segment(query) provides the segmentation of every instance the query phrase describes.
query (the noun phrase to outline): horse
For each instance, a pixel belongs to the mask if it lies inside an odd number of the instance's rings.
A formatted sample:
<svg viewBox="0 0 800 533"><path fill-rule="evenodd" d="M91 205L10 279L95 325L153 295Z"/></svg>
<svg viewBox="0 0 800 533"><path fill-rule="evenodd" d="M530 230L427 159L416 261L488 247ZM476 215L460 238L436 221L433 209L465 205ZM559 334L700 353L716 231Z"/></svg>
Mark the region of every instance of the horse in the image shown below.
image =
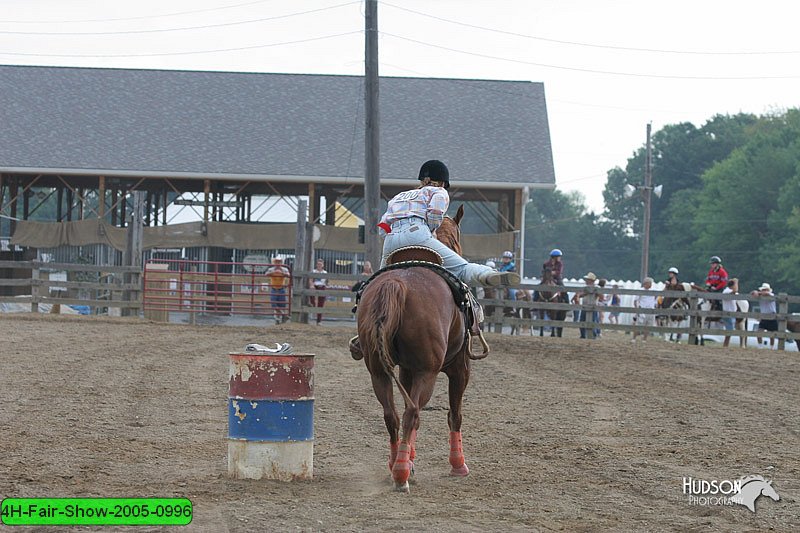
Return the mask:
<svg viewBox="0 0 800 533"><path fill-rule="evenodd" d="M722 311L721 304L722 300L716 299L701 299L697 308L702 311ZM722 325L721 317L700 316L699 319L700 330L707 329L711 329L711 325L715 324L718 330ZM743 317L735 317L734 329L740 331L747 331L747 320ZM737 312L746 313L749 311L749 302L746 300L736 300L736 304ZM701 292L709 292L708 290L695 284L691 284L691 289ZM746 336L739 335L740 347L746 347ZM704 346L705 342L704 336L701 333L698 337L698 343Z"/></svg>
<svg viewBox="0 0 800 533"><path fill-rule="evenodd" d="M568 303L569 299L567 293L558 290L540 289L534 293L533 301L545 303ZM540 308L536 310L539 320L544 320L546 314L551 321L566 321L567 309L548 309ZM551 270L544 270L540 285L544 286L559 287L554 278ZM551 336L562 337L563 327L551 327ZM540 325L540 338L544 333L544 327Z"/></svg>
<svg viewBox="0 0 800 533"><path fill-rule="evenodd" d="M766 480L763 476L757 475L751 475L741 478L739 481L741 487L737 495L731 497L731 502L746 506L751 512L755 512L755 500L762 495L766 496L775 501L779 501L780 497L772 485L772 481Z"/></svg>
<svg viewBox="0 0 800 533"><path fill-rule="evenodd" d="M658 306L660 309L679 310L687 310L689 307L689 301L687 297L664 296L661 300ZM687 315L682 315L671 314L667 315L658 315L657 318L659 325L668 326L670 322L680 323L687 319ZM690 283L679 283L674 286L666 286L664 291L690 291L692 287ZM670 334L669 341L680 342L681 337L681 333Z"/></svg>
<svg viewBox="0 0 800 533"><path fill-rule="evenodd" d="M518 307L513 309L514 312L512 316L529 321L532 319L532 314L533 310L529 307ZM529 302L533 301L533 297L531 291L523 289L516 289L516 301L522 301ZM511 325L511 335L521 334L523 328L524 327L518 324ZM533 325L527 325L531 337L533 334Z"/></svg>
<svg viewBox="0 0 800 533"><path fill-rule="evenodd" d="M461 428L462 424L462 399L470 377L470 360L485 357L488 352L488 345L481 356L471 356L464 316L454 300L450 287L438 274L421 265L407 268L384 271L373 278L363 291L358 309L358 335L360 350L370 375L374 392L383 409L384 421L389 434L389 466L396 491L409 492L409 480L416 454L415 443L420 423L420 413L432 396L437 376L441 371L448 376L449 411L448 415L451 476L466 476L469 472L463 452ZM436 232L437 238L457 253L461 253L459 224L463 216L463 205L454 218L446 217ZM402 420L402 435L393 397L393 380L402 395L405 407ZM399 379L394 370L395 366L399 366Z"/></svg>

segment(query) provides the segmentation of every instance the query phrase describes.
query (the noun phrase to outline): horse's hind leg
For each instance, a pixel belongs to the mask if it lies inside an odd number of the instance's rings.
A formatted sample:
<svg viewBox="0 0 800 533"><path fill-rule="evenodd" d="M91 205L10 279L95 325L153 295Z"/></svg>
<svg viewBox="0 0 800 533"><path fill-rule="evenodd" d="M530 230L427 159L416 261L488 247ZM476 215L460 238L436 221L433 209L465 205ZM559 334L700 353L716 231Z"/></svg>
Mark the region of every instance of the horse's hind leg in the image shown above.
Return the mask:
<svg viewBox="0 0 800 533"><path fill-rule="evenodd" d="M411 389L407 391L413 404L406 405L403 417L403 436L398 447L396 460L392 470L392 474L396 489L402 491L409 491L408 480L411 474L412 462L412 451L416 437L416 433L419 426L419 416L421 408L429 401L432 394L436 379L436 373L416 374L412 377L406 377L412 384Z"/></svg>
<svg viewBox="0 0 800 533"><path fill-rule="evenodd" d="M469 474L469 469L466 464L463 451L461 430L462 420L462 403L463 395L469 380L470 373L469 362L465 360L462 364L455 363L445 371L449 379L449 398L450 410L448 416L450 453L449 458L452 476L465 476Z"/></svg>
<svg viewBox="0 0 800 533"><path fill-rule="evenodd" d="M392 382L391 377L382 372L378 375L372 375L372 385L377 398L383 407L385 424L389 434L390 455L388 465L391 472L396 461L399 443L399 418L394 405Z"/></svg>

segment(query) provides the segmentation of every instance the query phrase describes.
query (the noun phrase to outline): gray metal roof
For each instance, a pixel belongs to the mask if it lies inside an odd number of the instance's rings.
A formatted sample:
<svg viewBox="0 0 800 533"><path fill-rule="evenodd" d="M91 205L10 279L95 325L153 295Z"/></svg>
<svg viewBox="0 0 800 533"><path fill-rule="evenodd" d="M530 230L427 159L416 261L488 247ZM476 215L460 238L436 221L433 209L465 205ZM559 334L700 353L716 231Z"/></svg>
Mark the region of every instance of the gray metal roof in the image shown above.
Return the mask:
<svg viewBox="0 0 800 533"><path fill-rule="evenodd" d="M0 66L0 172L20 172L25 170L100 173L107 175L160 175L245 176L249 179L275 179L340 181L363 177L364 157L363 78L356 76L309 75L16 66ZM464 182L486 182L508 187L513 184L552 187L555 181L543 84L533 82L381 77L380 81L381 179L414 178L421 162L436 157L449 165L452 179Z"/></svg>

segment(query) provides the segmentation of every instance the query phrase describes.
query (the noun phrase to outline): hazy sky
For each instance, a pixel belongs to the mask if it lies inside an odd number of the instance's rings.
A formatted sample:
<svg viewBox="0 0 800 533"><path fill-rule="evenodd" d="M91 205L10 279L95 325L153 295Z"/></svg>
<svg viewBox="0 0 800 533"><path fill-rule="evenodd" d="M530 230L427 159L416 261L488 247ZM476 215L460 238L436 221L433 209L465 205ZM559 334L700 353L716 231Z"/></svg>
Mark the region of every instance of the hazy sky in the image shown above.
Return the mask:
<svg viewBox="0 0 800 533"><path fill-rule="evenodd" d="M644 144L647 122L652 122L654 132L667 124L688 121L699 126L716 113L750 112L759 114L800 106L800 40L797 25L798 6L788 1L700 1L644 2L640 0L379 0L380 75L543 81L546 93L557 185L562 191L581 191L591 209L600 211L607 170L624 164L633 151ZM0 14L0 64L13 64L339 74L363 75L363 2L342 0L150 0L122 1L4 0Z"/></svg>

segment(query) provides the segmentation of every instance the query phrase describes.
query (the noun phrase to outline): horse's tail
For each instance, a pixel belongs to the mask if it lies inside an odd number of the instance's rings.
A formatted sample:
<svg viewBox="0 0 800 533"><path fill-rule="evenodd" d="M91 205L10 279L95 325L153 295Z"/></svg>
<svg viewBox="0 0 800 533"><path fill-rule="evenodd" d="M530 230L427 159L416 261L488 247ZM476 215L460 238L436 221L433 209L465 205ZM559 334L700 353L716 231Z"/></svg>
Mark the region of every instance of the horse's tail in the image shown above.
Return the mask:
<svg viewBox="0 0 800 533"><path fill-rule="evenodd" d="M397 385L407 405L414 405L409 395L397 378L394 371L396 365L393 355L394 338L400 327L402 313L407 295L407 287L401 280L387 279L380 283L375 284L372 290L376 292L372 299L372 310L370 318L363 323L363 331L359 337L359 341L365 354L377 354L378 362L386 373L392 377Z"/></svg>

